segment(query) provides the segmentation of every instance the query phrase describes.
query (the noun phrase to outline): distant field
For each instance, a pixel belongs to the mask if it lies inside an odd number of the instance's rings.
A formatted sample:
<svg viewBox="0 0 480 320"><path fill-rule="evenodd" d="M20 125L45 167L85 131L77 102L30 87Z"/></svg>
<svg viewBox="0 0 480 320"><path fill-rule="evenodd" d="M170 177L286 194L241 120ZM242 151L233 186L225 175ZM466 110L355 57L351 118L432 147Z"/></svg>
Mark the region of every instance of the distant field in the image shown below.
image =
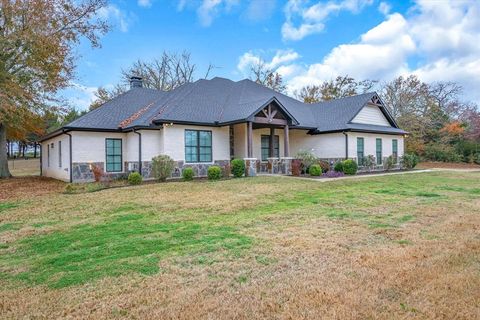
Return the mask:
<svg viewBox="0 0 480 320"><path fill-rule="evenodd" d="M39 175L40 173L40 161L37 157L37 159L31 158L32 159L25 160L21 159L11 160L8 161L10 171L13 176L24 176Z"/></svg>
<svg viewBox="0 0 480 320"><path fill-rule="evenodd" d="M27 177L0 181L0 242L0 318L45 318L228 319L323 319L395 319L416 318L473 319L480 315L480 172L429 172L329 182L325 183L280 177L257 177L214 182L203 181L162 183L70 195L63 194L64 183L48 179Z"/></svg>

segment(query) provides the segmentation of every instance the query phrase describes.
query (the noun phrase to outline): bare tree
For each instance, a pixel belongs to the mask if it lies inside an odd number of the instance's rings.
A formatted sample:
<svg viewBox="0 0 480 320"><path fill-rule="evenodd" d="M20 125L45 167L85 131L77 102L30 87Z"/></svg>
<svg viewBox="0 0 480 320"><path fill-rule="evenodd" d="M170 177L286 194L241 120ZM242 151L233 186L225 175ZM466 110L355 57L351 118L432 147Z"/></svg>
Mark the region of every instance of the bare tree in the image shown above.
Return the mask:
<svg viewBox="0 0 480 320"><path fill-rule="evenodd" d="M282 93L286 91L286 86L283 82L282 76L274 70L270 69L264 61L260 60L258 62L252 65L250 70L251 72L250 79L256 82L274 90Z"/></svg>
<svg viewBox="0 0 480 320"><path fill-rule="evenodd" d="M192 63L190 52L185 51L181 53L174 53L164 52L160 57L148 62L139 60L133 64L130 68L122 70L122 81L124 85L128 85L131 75L142 76L144 87L165 91L169 91L174 89L183 84L194 81L194 76L196 69L196 64Z"/></svg>
<svg viewBox="0 0 480 320"><path fill-rule="evenodd" d="M308 85L304 87L299 91L295 91L294 94L297 99L301 100L305 103L316 103L322 101L322 97L321 88L320 86L312 85Z"/></svg>
<svg viewBox="0 0 480 320"><path fill-rule="evenodd" d="M325 81L319 85L314 85L303 87L301 90L294 93L296 97L302 100L306 103L313 103L346 97L368 92L378 83L374 80L367 80L357 81L353 78L346 75L344 76L339 76L333 80Z"/></svg>

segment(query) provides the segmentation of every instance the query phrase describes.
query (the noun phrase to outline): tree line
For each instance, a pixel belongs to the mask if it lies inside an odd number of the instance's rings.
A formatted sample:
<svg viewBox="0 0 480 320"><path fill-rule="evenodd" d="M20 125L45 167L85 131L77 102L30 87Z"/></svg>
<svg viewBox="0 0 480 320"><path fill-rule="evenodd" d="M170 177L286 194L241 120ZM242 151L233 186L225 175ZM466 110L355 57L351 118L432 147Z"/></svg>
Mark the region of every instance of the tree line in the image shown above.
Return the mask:
<svg viewBox="0 0 480 320"><path fill-rule="evenodd" d="M358 81L348 76L340 76L335 79L323 82L319 85L306 86L295 93L297 98L307 103L314 103L364 93L375 89L388 110L401 128L408 132L405 142L405 152L414 153L426 160L435 161L480 163L480 112L477 104L463 99L464 95L463 88L456 82L441 82L428 83L422 82L415 74L407 77L400 76L388 82L380 83L374 80L364 80Z"/></svg>

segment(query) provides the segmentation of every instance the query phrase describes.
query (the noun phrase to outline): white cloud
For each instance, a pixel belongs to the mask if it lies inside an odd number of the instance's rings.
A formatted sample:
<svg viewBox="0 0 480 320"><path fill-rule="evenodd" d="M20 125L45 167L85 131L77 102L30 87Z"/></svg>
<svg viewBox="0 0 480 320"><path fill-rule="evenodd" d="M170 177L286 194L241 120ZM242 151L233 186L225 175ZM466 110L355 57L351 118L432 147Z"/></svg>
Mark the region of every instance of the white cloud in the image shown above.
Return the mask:
<svg viewBox="0 0 480 320"><path fill-rule="evenodd" d="M391 5L386 2L381 2L378 7L379 13L380 11L383 15L387 15L389 14L391 10Z"/></svg>
<svg viewBox="0 0 480 320"><path fill-rule="evenodd" d="M119 30L123 32L127 32L128 31L131 20L124 11L118 8L117 6L113 5L109 5L105 7L102 7L98 12L99 17L100 17L109 21L113 23L118 26Z"/></svg>
<svg viewBox="0 0 480 320"><path fill-rule="evenodd" d="M277 50L273 56L269 61L266 61L263 56L266 56L265 52L261 52L255 53L251 51L244 53L239 59L237 66L238 71L245 77L249 75L251 67L261 62L265 63L266 68L273 70L279 73L283 76L289 76L299 69L297 66L292 64L293 62L297 60L301 57L298 53L291 49L285 50Z"/></svg>
<svg viewBox="0 0 480 320"><path fill-rule="evenodd" d="M254 21L259 21L269 19L275 9L276 5L276 0L264 0L260 1L256 0L250 0L247 8L245 13L245 17L249 20Z"/></svg>
<svg viewBox="0 0 480 320"><path fill-rule="evenodd" d="M214 19L222 13L227 13L231 11L233 7L238 6L241 0L203 0L199 3L191 1L183 0L178 0L177 11L182 11L186 9L196 9L197 14L199 21L201 25L207 27L212 24Z"/></svg>
<svg viewBox="0 0 480 320"><path fill-rule="evenodd" d="M331 1L326 2L320 1L315 4L308 6L306 1L300 0L289 0L285 6L284 9L286 20L282 27L282 38L285 40L300 40L309 35L321 32L325 27L324 22L330 15L339 13L341 11L348 11L353 13L357 13L366 6L372 4L373 0L353 0ZM299 19L298 23L294 22Z"/></svg>
<svg viewBox="0 0 480 320"><path fill-rule="evenodd" d="M325 57L322 62L313 64L307 67L303 73L291 79L288 84L291 92L295 91L308 84L318 84L325 80L331 79L338 75L348 75L358 79L370 78L373 79L388 78L406 72L408 68L406 57L415 51L416 46L413 40L406 32L408 28L408 22L399 14L394 14L389 16L387 20L382 23L361 36L361 42L354 44L343 44L336 47Z"/></svg>
<svg viewBox="0 0 480 320"><path fill-rule="evenodd" d="M341 44L334 48L319 62L304 66L298 62L285 64L290 69L297 69L287 81L288 89L291 92L309 84L318 84L325 80L329 80L339 75L347 75L360 79L374 79L388 81L399 75L417 74L423 81L431 82L438 81L455 81L464 87L466 97L480 103L480 24L480 2L466 1L449 1L435 2L424 0L418 0L412 10L405 16L397 13L387 15L384 21L360 36L359 42L348 44Z"/></svg>
<svg viewBox="0 0 480 320"><path fill-rule="evenodd" d="M69 87L64 94L67 98L67 100L70 105L78 110L88 110L89 106L95 99L95 93L98 88L96 87L87 86L74 82L72 82Z"/></svg>
<svg viewBox="0 0 480 320"><path fill-rule="evenodd" d="M138 0L137 2L139 6L144 7L151 7L152 3L152 0Z"/></svg>

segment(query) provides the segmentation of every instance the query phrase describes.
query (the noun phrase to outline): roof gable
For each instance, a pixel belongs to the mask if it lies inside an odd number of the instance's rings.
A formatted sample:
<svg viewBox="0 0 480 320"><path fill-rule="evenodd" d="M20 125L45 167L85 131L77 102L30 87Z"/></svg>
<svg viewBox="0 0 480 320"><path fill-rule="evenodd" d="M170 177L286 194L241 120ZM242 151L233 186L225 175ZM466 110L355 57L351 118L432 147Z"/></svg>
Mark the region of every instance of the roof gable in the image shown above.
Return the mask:
<svg viewBox="0 0 480 320"><path fill-rule="evenodd" d="M350 122L352 123L369 124L384 126L391 126L391 124L377 105L370 104L368 103L360 110Z"/></svg>

